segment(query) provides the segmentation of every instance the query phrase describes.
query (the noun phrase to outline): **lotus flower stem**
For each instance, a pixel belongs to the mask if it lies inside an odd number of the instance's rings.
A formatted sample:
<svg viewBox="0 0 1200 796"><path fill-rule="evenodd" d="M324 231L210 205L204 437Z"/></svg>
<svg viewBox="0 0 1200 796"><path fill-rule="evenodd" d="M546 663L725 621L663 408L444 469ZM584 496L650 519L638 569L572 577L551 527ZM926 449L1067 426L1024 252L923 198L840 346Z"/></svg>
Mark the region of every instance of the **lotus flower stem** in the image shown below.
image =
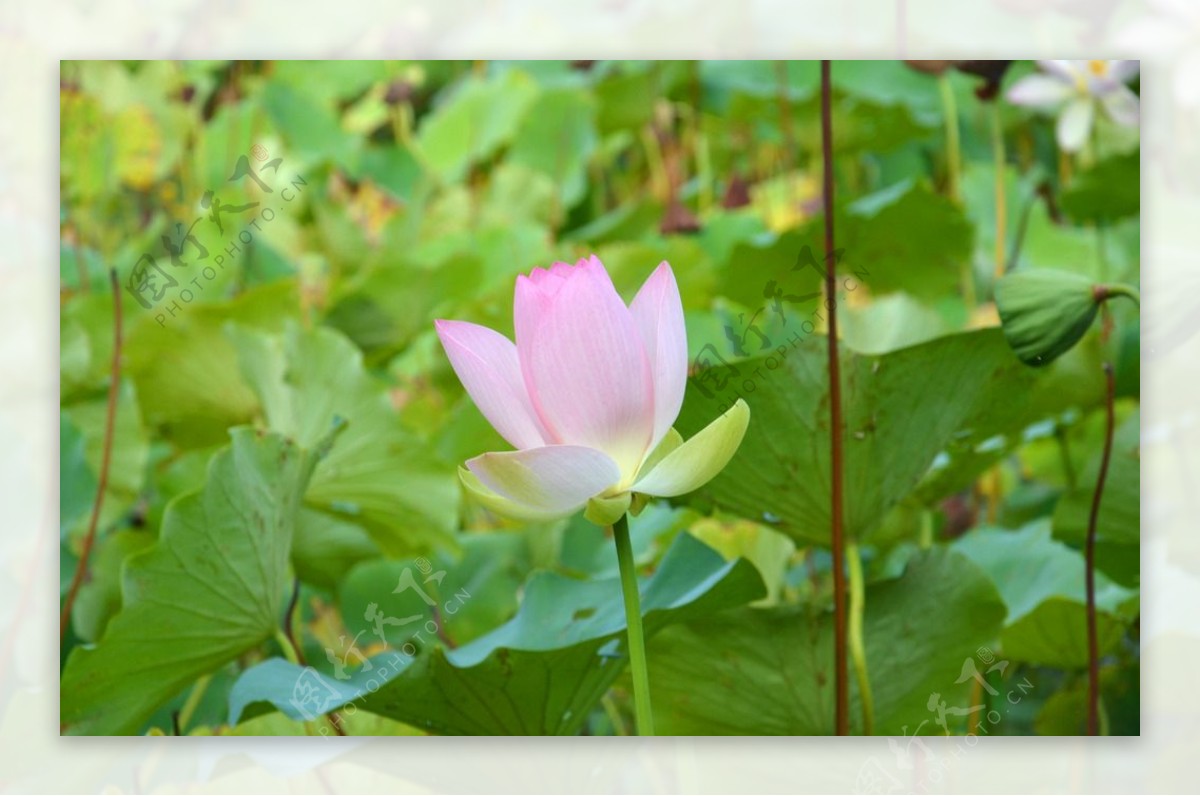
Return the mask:
<svg viewBox="0 0 1200 796"><path fill-rule="evenodd" d="M1004 137L1000 111L1000 103L991 101L992 144L995 168L995 278L1000 279L1005 274L1006 256L1007 214L1005 178L1006 154Z"/></svg>
<svg viewBox="0 0 1200 796"><path fill-rule="evenodd" d="M304 657L302 649L295 631L295 624L296 610L299 602L300 584L299 579L295 577L290 598L284 614L282 630L299 665L307 667L307 662Z"/></svg>
<svg viewBox="0 0 1200 796"><path fill-rule="evenodd" d="M1060 148L1059 153L1059 180L1062 186L1069 186L1073 177L1071 165L1071 158L1069 153Z"/></svg>
<svg viewBox="0 0 1200 796"><path fill-rule="evenodd" d="M836 299L834 228L834 178L833 171L830 61L824 59L821 63L821 93L823 171L824 239L827 266L825 276L825 297L828 320L827 350L830 391L831 463L831 536L834 600L835 678L835 726L837 735L849 735L849 710L847 660L846 588L844 565L843 524L843 457L842 416Z"/></svg>
<svg viewBox="0 0 1200 796"><path fill-rule="evenodd" d="M1140 292L1135 288L1131 286L1118 283L1101 285L1094 288L1093 295L1098 302L1104 301L1115 296L1122 296L1127 298L1134 302L1136 306L1140 308Z"/></svg>
<svg viewBox="0 0 1200 796"><path fill-rule="evenodd" d="M308 667L299 638L295 630L295 620L299 598L300 588L300 582L297 577L294 581L292 592L283 617L282 626L275 631L275 638L282 650L286 659L295 665L302 667ZM340 736L345 736L346 734L340 715L337 711L332 711L326 714L326 718L336 733ZM306 720L305 725L310 735L317 732L314 723Z"/></svg>
<svg viewBox="0 0 1200 796"><path fill-rule="evenodd" d="M865 581L858 542L847 542L846 549L849 571L850 593L849 638L850 651L855 669L863 715L863 735L873 735L874 708L865 649L863 623L865 607Z"/></svg>
<svg viewBox="0 0 1200 796"><path fill-rule="evenodd" d="M623 515L611 526L616 544L627 626L627 635L634 696L637 734L641 736L654 736L654 731L649 689L649 682L637 579L628 525L627 515Z"/></svg>
<svg viewBox="0 0 1200 796"><path fill-rule="evenodd" d="M986 706L987 701L980 680L973 679L971 684L969 698L971 705L976 705L983 704ZM979 712L973 712L967 718L966 736L974 736L978 735L979 721Z"/></svg>
<svg viewBox="0 0 1200 796"><path fill-rule="evenodd" d="M1104 362L1106 386L1106 419L1105 438L1101 462L1091 506L1088 524L1085 553L1086 603L1089 665L1087 731L1092 736L1099 734L1099 661L1096 619L1095 586L1095 540L1098 515L1112 451L1115 421L1114 412L1114 397L1115 389L1112 363Z"/></svg>
<svg viewBox="0 0 1200 796"><path fill-rule="evenodd" d="M288 662L298 667L305 666L299 647L295 645L289 632L284 627L277 627L274 632L274 638ZM335 712L330 712L327 719L338 735L346 735L340 719ZM308 736L317 735L318 731L315 720L308 719L303 722Z"/></svg>
<svg viewBox="0 0 1200 796"><path fill-rule="evenodd" d="M938 79L943 108L947 153L948 193L951 199L956 203L960 201L960 190L961 158L957 106L953 89L946 71Z"/></svg>
<svg viewBox="0 0 1200 796"><path fill-rule="evenodd" d="M922 508L920 515L918 545L920 549L925 550L932 548L934 539L933 522L933 516L931 511L927 508Z"/></svg>
<svg viewBox="0 0 1200 796"><path fill-rule="evenodd" d="M1095 139L1095 135L1089 135L1084 141L1078 155L1078 163L1081 171L1090 169L1094 167L1096 160Z"/></svg>
<svg viewBox="0 0 1200 796"><path fill-rule="evenodd" d="M938 79L943 109L946 142L947 172L947 192L951 201L957 204L961 202L961 172L962 168L957 106L952 85L947 72L942 73ZM961 289L968 308L973 308L976 303L976 294L971 262L968 258L963 261L960 270Z"/></svg>
<svg viewBox="0 0 1200 796"><path fill-rule="evenodd" d="M176 734L181 735L185 734L193 716L201 701L212 679L213 674L209 673L198 678L176 718Z"/></svg>
<svg viewBox="0 0 1200 796"><path fill-rule="evenodd" d="M601 698L601 706L613 727L615 735L620 736L628 736L628 730L626 724L621 716L619 711L610 696L607 694Z"/></svg>
<svg viewBox="0 0 1200 796"><path fill-rule="evenodd" d="M298 648L293 644L292 640L283 628L276 628L274 635L274 639L281 649L286 659L295 666L302 666Z"/></svg>
<svg viewBox="0 0 1200 796"><path fill-rule="evenodd" d="M98 524L109 478L116 419L116 412L119 395L122 336L122 319L121 288L116 269L110 269L110 283L113 295L113 331L114 337L109 388L107 402L103 449L95 499L76 569L64 601L60 617L60 646L65 639L74 603L88 571L90 554L94 545Z"/></svg>

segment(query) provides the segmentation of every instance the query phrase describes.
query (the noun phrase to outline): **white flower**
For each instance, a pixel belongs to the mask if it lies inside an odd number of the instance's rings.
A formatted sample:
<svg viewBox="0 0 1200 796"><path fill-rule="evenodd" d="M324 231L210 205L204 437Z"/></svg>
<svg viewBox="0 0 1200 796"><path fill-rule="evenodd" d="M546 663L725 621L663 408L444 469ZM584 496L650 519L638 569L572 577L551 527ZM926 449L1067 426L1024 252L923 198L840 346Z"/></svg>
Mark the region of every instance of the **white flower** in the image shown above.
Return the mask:
<svg viewBox="0 0 1200 796"><path fill-rule="evenodd" d="M1057 141L1065 151L1079 151L1083 146L1093 125L1096 103L1101 104L1112 121L1125 126L1136 126L1139 121L1139 99L1124 83L1138 74L1140 62L1133 60L1043 60L1037 62L1044 72L1027 76L1012 86L1007 93L1008 100L1016 104L1040 108L1062 108L1057 125Z"/></svg>

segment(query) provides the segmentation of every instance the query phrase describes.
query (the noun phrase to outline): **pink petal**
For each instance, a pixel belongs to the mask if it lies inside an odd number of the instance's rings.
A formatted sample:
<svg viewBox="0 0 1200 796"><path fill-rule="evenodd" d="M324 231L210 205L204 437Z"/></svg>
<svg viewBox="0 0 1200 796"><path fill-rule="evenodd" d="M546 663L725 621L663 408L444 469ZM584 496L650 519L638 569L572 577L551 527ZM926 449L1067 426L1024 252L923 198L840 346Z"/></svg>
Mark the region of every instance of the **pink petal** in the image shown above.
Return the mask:
<svg viewBox="0 0 1200 796"><path fill-rule="evenodd" d="M504 498L514 501L534 512L569 514L584 506L588 500L616 484L621 479L621 473L616 463L604 453L587 447L568 445L553 445L539 448L509 452L487 453L468 461L466 465L485 485Z"/></svg>
<svg viewBox="0 0 1200 796"><path fill-rule="evenodd" d="M546 445L548 438L530 400L520 368L516 346L504 336L488 328L467 322L438 320L435 327L452 366L469 395L491 425L513 446L520 449Z"/></svg>
<svg viewBox="0 0 1200 796"><path fill-rule="evenodd" d="M586 267L597 270L594 273L599 276L611 286L611 280L605 268L599 258L594 254L577 261L576 267L582 268Z"/></svg>
<svg viewBox="0 0 1200 796"><path fill-rule="evenodd" d="M554 262L550 269L534 268L528 278L544 293L548 296L553 296L561 286L575 267L563 262Z"/></svg>
<svg viewBox="0 0 1200 796"><path fill-rule="evenodd" d="M527 389L537 412L554 442L597 448L612 457L625 475L633 476L650 443L654 425L653 392L649 361L634 320L599 261L593 258L572 269L552 297L530 279L519 277L514 308L518 354Z"/></svg>
<svg viewBox="0 0 1200 796"><path fill-rule="evenodd" d="M682 406L688 370L686 331L682 306L677 283L669 264L664 260L643 285L629 307L646 348L652 375L655 416L653 436L650 445L652 450L672 426Z"/></svg>
<svg viewBox="0 0 1200 796"><path fill-rule="evenodd" d="M551 300L540 287L541 277L536 281L531 277L518 274L514 296L514 327L521 377L539 423L545 429L547 443L558 444L564 441L554 428L546 419L546 414L536 393L520 353L533 338L540 319L550 312Z"/></svg>
<svg viewBox="0 0 1200 796"><path fill-rule="evenodd" d="M514 301L515 336L520 340L522 328L529 319L538 317L565 282L582 265L590 261L582 258L575 266L561 261L553 263L549 269L537 268L533 269L528 276L518 275Z"/></svg>

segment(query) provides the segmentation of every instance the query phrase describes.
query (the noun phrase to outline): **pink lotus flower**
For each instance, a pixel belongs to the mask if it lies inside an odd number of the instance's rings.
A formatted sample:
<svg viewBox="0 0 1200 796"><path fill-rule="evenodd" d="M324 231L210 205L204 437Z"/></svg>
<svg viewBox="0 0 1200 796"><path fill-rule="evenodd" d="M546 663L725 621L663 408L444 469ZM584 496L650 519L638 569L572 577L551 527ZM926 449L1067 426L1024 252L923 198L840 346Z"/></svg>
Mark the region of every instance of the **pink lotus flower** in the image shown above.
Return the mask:
<svg viewBox="0 0 1200 796"><path fill-rule="evenodd" d="M749 419L749 408L742 400L685 443L672 426L681 408L687 377L686 331L678 288L670 266L664 261L645 282L629 306L620 298L601 262L594 255L573 266L562 262L517 278L514 307L515 344L494 330L467 322L438 320L435 328L456 374L486 419L517 451L485 453L468 461L459 474L469 491L490 509L510 517L532 519L563 517L587 506L587 517L598 524L613 524L632 504L636 511L647 496L670 497L693 491L714 477L730 459L743 438Z"/></svg>

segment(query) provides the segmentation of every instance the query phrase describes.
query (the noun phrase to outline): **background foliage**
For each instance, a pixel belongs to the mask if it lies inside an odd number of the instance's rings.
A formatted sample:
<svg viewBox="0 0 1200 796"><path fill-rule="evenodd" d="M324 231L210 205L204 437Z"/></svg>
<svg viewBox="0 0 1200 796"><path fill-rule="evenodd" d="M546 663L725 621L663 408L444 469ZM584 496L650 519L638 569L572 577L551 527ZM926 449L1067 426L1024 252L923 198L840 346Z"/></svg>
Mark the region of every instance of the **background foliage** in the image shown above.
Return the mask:
<svg viewBox="0 0 1200 796"><path fill-rule="evenodd" d="M462 496L455 470L464 458L505 447L464 394L432 333L434 317L472 320L510 333L513 277L534 267L598 253L627 299L658 261L669 260L681 286L695 371L678 428L687 437L739 395L753 406L750 433L730 468L697 495L651 507L631 523L638 563L644 568L653 696L660 730L687 734L832 732L827 386L817 268L795 266L821 250L818 66L815 62L64 62L61 93L61 519L63 592L73 576L100 477L115 310L107 271L120 275L125 329L114 445L96 546L63 646L62 725L66 733L304 734L331 730L329 710L353 702L336 720L347 734L628 732L631 708L612 540L581 519L523 526L497 519ZM968 731L989 712L938 715L935 707L995 706L1017 694L990 734L1080 733L1086 684L1081 545L1102 441L1103 360L1116 363L1120 429L1098 530L1104 721L1110 734L1138 733L1138 320L1133 308L1114 304L1078 346L1047 369L1025 368L1006 347L991 297L997 269L1065 269L1103 282L1139 280L1138 134L1099 121L1094 141L1079 159L1058 152L1051 119L976 98L977 79L954 70L936 78L895 61L834 64L837 225L847 427L847 530L860 547L866 574L864 637L877 733ZM326 708L299 710L283 624L294 582L296 645ZM948 91L962 140L962 170L948 160L944 127ZM138 266L176 283L154 298L130 281ZM1006 663L979 679L963 678L965 660ZM426 591L395 593L407 570ZM1006 147L997 168L993 122ZM856 731L862 731L859 688L853 694ZM1005 83L1032 66L1015 63Z"/></svg>

